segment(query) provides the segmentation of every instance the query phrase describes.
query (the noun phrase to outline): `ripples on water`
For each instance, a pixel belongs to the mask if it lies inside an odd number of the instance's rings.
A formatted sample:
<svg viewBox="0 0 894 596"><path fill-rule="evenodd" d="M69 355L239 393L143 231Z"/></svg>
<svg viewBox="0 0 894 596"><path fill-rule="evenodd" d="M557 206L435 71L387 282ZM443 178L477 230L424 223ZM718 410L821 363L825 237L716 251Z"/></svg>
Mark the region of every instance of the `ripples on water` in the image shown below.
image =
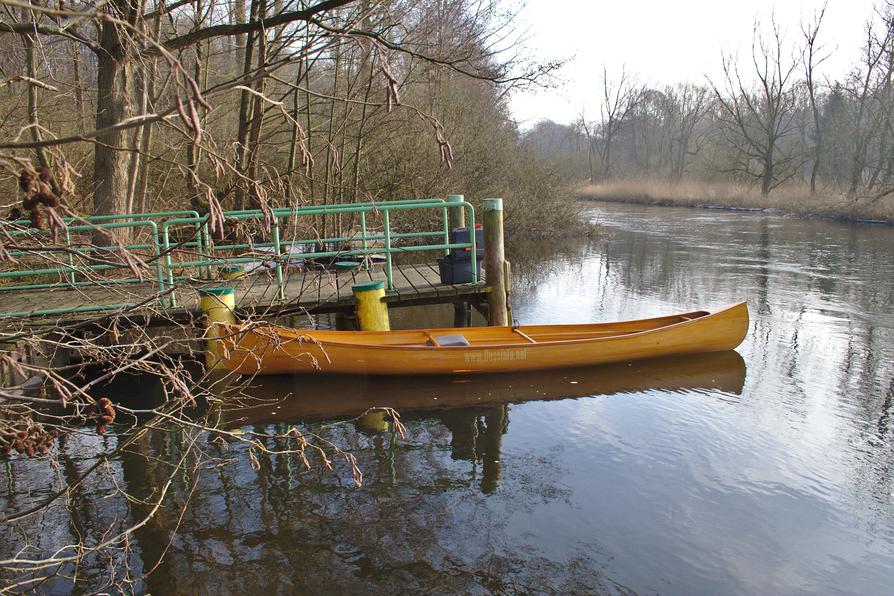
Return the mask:
<svg viewBox="0 0 894 596"><path fill-rule="evenodd" d="M628 206L600 206L590 214L606 231L603 240L512 246L514 316L522 323L569 323L636 318L748 300L753 319L748 339L735 353L550 373L448 380L262 379L251 392L260 398L294 397L222 414L229 428L275 429L299 421L357 454L366 479L362 489L353 489L348 468L337 464L335 472L310 471L286 457L265 459L257 472L246 461L206 472L162 564L137 590L170 591L460 592L829 593L894 593L894 366L894 229L752 214ZM76 531L95 536L126 513L112 507L84 510L75 502L70 514L57 510L44 515L46 545L71 539ZM314 421L361 412L372 399L401 409L409 433L405 439L354 424L336 425ZM131 557L135 569L154 562L166 546L179 511L172 508L135 536ZM5 510L19 509L53 487L26 480L43 462L17 462L1 501ZM147 492L164 472L135 454L111 462L112 476L138 494ZM393 312L395 326L449 325L449 308ZM151 436L140 447L162 459L178 452L175 436ZM70 444L61 471L70 475L92 463ZM98 481L83 490L112 493L112 483Z"/></svg>

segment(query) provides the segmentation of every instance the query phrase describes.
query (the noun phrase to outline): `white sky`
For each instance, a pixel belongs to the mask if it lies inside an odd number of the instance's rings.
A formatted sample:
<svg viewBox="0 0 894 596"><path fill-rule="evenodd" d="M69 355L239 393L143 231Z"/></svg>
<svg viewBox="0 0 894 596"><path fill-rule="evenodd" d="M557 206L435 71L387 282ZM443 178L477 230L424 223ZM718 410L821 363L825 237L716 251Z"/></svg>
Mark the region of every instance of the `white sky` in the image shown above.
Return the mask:
<svg viewBox="0 0 894 596"><path fill-rule="evenodd" d="M653 85L688 81L705 82L705 75L717 76L720 71L721 51L736 52L744 58L749 54L755 16L768 23L773 14L791 44L800 41L800 23L822 7L825 0L529 0L519 16L521 26L528 30L527 48L540 60L575 57L559 74L564 81L561 88L538 92L515 93L510 101L513 114L524 128L546 118L565 123L572 121L589 102L588 113L599 111L594 98L598 92L603 64L607 66L610 77L620 72L623 65L643 83ZM865 32L865 23L872 14L874 0L827 0L827 8L819 41L835 52L823 66L827 76L841 77L856 60Z"/></svg>

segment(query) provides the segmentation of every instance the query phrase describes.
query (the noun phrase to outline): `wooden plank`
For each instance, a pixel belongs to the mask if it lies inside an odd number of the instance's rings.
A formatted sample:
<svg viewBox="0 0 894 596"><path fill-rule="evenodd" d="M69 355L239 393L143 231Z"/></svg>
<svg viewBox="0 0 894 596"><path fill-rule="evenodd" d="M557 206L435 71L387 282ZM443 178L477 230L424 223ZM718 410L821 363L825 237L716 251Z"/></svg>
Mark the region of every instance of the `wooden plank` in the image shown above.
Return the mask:
<svg viewBox="0 0 894 596"><path fill-rule="evenodd" d="M305 274L302 281L302 285L299 297L299 303L307 304L312 302L311 296L315 295L316 291L316 271L308 266L305 266Z"/></svg>
<svg viewBox="0 0 894 596"><path fill-rule="evenodd" d="M300 302L302 296L307 282L307 270L306 266L302 266L301 275L300 276L293 276L296 278L287 286L286 291L287 301L291 301Z"/></svg>
<svg viewBox="0 0 894 596"><path fill-rule="evenodd" d="M439 295L438 288L428 280L421 270L416 265L410 265L407 271L407 275L411 280L415 288L415 293L420 296Z"/></svg>
<svg viewBox="0 0 894 596"><path fill-rule="evenodd" d="M394 291L401 296L405 296L417 293L414 283L407 275L406 266L393 267Z"/></svg>
<svg viewBox="0 0 894 596"><path fill-rule="evenodd" d="M351 272L341 272L333 270L321 270L319 278L320 284L317 303L322 304L336 303L351 294L350 286L352 285L353 277Z"/></svg>
<svg viewBox="0 0 894 596"><path fill-rule="evenodd" d="M414 265L414 270L419 277L435 294L439 296L449 294L445 292L446 286L440 282L440 274L428 265L424 264ZM436 274L432 277L432 270Z"/></svg>
<svg viewBox="0 0 894 596"><path fill-rule="evenodd" d="M470 284L444 284L440 282L440 273L436 267L430 263L426 263L423 267L428 270L426 274L430 281L435 284L441 289L443 293L455 294L486 293L486 288L483 287L483 269L481 278L478 281L478 285L474 286Z"/></svg>
<svg viewBox="0 0 894 596"><path fill-rule="evenodd" d="M352 289L353 285L360 283L359 278L361 275L365 275L361 269L350 270L350 282L346 283L344 287L340 288L339 295L339 301L351 301L353 304L353 291Z"/></svg>
<svg viewBox="0 0 894 596"><path fill-rule="evenodd" d="M351 271L336 271L334 280L335 286L335 293L330 297L329 301L334 302L338 302L346 298L346 294L351 294L351 287L353 280L353 276Z"/></svg>

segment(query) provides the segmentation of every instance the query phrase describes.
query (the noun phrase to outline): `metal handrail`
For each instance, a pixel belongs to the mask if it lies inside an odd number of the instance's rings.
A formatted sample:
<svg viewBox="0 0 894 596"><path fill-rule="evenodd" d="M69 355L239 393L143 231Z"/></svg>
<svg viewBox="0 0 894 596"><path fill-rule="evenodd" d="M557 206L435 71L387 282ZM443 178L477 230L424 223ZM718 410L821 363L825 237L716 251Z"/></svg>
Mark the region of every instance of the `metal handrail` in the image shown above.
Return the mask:
<svg viewBox="0 0 894 596"><path fill-rule="evenodd" d="M261 259L273 261L278 294L283 298L284 280L283 269L293 257L290 247L319 244L325 247L333 243L350 245L342 250L319 250L300 254L301 259L367 256L384 253L386 282L389 290L394 290L393 269L393 256L400 253L423 251L449 251L453 249L469 249L476 255L476 234L470 234L470 241L465 243L450 243L448 209L465 209L471 229L475 226L474 206L464 201L446 201L442 199L405 200L276 208L268 211L248 210L224 212L225 220L262 220L272 215L271 241L250 244L238 243L215 246L208 223L210 218L193 210L183 211L84 217L88 224L68 225L64 230L64 246L38 248L33 251L16 251L14 255L67 252L67 264L56 267L0 272L0 278L20 278L54 274L60 276L60 281L51 283L0 285L0 292L4 291L135 283L142 281L136 278L94 280L77 278L91 272L125 268L124 265L100 264L87 265L74 263L76 255L107 251L115 247L78 246L73 243L72 233L99 229L146 228L150 231L149 242L124 246L130 250L149 250L155 265L155 282L160 296L186 276L175 276L175 270L192 268L209 276L212 266L245 263L257 263ZM360 229L359 234L310 239L281 239L282 219L329 214L358 214ZM411 210L440 210L442 224L437 231L398 232L391 229L393 214ZM171 229L187 225L195 230L195 238L179 243L171 243ZM269 257L256 254L238 256L219 256L219 251L242 250L250 248L273 248ZM128 305L115 305L46 310L47 314L120 308ZM195 249L196 258L176 263L171 259L174 251L185 248ZM368 216L375 214L382 216L382 231L369 231ZM24 227L20 230L10 230L10 235L49 234L48 230L35 230ZM473 262L471 283L478 283L477 268ZM400 241L417 240L422 244L397 246ZM176 295L168 291L170 306L176 306ZM7 313L1 316L20 316L28 313ZM74 223L77 218L66 218L67 222ZM442 242L434 243L432 238L442 238ZM364 266L369 267L369 259L364 259ZM381 241L385 246L371 245ZM27 226L28 222L15 222Z"/></svg>
<svg viewBox="0 0 894 596"><path fill-rule="evenodd" d="M58 287L73 287L99 285L100 281L76 281L77 274L127 268L125 264L119 265L104 264L88 265L74 265L74 255L113 250L116 247L99 247L93 246L77 248L71 242L71 232L92 231L97 229L146 228L150 229L151 244L127 245L125 249L132 250L150 248L155 262L156 280L160 294L165 290L165 279L160 250L159 226L153 220L138 220L134 221L66 226L65 233L66 246L39 249L34 251L10 251L11 256L15 256L64 251L68 256L68 266L51 268L4 271L0 272L0 279L22 277L50 275L59 275L67 280L53 283L1 285L0 291L43 289ZM49 230L29 230L9 230L10 236L29 234L50 234ZM115 280L104 280L100 283L139 283L145 281L138 278L127 278Z"/></svg>
<svg viewBox="0 0 894 596"><path fill-rule="evenodd" d="M366 256L385 252L385 268L387 288L393 291L393 253L458 249L469 249L476 255L476 234L470 234L470 241L466 243L450 243L447 211L451 208L461 208L467 210L469 223L473 230L475 224L474 207L465 201L429 201L424 202L404 201L387 203L314 206L272 210L273 220L270 242L214 246L209 237L206 241L209 251L208 257L179 263L174 267L171 256L170 228L182 225L202 225L207 230L208 215L200 218L175 218L163 222L161 230L162 246L167 273L167 282L172 288L176 280L175 269L206 268L216 265L225 265L257 263L259 255L240 257L214 258L214 251L236 248L273 248L275 252L269 257L274 263L274 273L279 294L283 298L283 245L343 242L361 242L361 248L348 250L320 251L301 253L301 259L309 259L348 256ZM280 235L280 220L293 217L319 215L326 213L360 214L361 232L359 237L336 237L282 242ZM433 232L391 233L390 212L414 209L440 209L444 220L443 231ZM445 237L442 243L408 247L393 246L392 240L417 237L422 238L441 235ZM271 215L260 210L246 210L224 213L225 218L231 220L261 220ZM383 217L383 232L381 236L369 234L366 224L366 214L380 212ZM369 247L368 241L382 239L386 242L384 247ZM473 266L471 283L477 283L477 267ZM171 305L176 307L176 296L171 293Z"/></svg>

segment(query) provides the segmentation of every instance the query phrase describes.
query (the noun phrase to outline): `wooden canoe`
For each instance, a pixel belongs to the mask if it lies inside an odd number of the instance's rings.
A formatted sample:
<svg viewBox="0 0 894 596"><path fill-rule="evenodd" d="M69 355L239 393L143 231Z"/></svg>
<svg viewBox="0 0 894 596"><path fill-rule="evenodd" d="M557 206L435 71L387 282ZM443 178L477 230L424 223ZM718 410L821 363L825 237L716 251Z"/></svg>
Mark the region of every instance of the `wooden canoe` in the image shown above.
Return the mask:
<svg viewBox="0 0 894 596"><path fill-rule="evenodd" d="M635 321L591 324L422 329L374 332L301 330L270 326L238 326L219 323L214 332L219 339L220 366L244 374L328 373L375 375L413 375L491 373L548 369L630 361L663 356L733 350L745 338L749 322L746 302L727 307ZM469 345L443 346L439 338L462 336Z"/></svg>

